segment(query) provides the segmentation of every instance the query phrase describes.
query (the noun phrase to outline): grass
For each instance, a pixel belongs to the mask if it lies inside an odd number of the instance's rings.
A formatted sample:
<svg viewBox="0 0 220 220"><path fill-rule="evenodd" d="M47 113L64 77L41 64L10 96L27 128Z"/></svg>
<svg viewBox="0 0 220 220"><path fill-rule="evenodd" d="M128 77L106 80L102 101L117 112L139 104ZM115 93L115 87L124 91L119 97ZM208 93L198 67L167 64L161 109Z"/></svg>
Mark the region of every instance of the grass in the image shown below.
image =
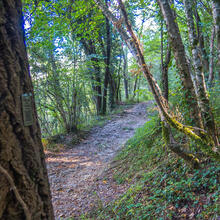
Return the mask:
<svg viewBox="0 0 220 220"><path fill-rule="evenodd" d="M178 158L172 153L166 150L163 144L160 127L156 117L152 117L142 128L138 129L134 137L129 140L124 148L114 160L114 164L113 173L115 181L119 184L126 182L130 183L130 188L118 199L109 204L105 208L101 205L87 215L82 216L82 219L217 219L220 215L220 165L212 160L207 160L202 162L201 169L195 170L185 164L183 160Z"/></svg>

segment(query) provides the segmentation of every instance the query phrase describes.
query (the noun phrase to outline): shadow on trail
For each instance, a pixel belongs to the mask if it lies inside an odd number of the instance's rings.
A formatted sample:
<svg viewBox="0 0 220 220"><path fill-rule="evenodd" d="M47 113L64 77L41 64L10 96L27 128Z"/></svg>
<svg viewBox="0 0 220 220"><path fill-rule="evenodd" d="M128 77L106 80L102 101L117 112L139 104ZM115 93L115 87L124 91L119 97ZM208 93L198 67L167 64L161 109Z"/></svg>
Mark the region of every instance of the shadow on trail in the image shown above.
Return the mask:
<svg viewBox="0 0 220 220"><path fill-rule="evenodd" d="M98 178L109 165L116 154L126 142L129 138L133 136L137 128L142 126L147 120L147 108L151 106L152 103L148 102L149 103L140 103L135 105L130 109L126 110L125 113L114 116L112 120L108 121L103 127L96 127L92 129L89 136L79 144L68 150L55 154L48 153L46 157L48 171L51 188L53 205L56 219L66 219L73 216L75 220L84 212L91 210L96 203L97 198L102 201L103 204L112 200L115 199L122 194L127 186L116 184L111 177L111 173L110 172L107 181L98 180Z"/></svg>

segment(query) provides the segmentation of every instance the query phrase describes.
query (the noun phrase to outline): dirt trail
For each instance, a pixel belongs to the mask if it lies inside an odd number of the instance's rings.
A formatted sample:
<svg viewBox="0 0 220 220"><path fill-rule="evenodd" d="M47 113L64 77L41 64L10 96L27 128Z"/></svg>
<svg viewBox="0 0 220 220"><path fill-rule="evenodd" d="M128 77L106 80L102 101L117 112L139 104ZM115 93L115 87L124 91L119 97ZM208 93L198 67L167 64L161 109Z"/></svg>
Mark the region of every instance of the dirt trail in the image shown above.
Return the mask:
<svg viewBox="0 0 220 220"><path fill-rule="evenodd" d="M135 129L143 125L146 121L146 108L150 105L149 101L148 103L140 103L135 105L130 109L126 110L121 114L115 116L103 127L96 127L92 129L89 136L82 142L72 149L59 153L47 155L47 165L52 194L52 198L56 219L65 219L68 217L74 217L74 220L83 213L88 211L95 205L94 202L94 195L100 199L104 204L122 194L127 185L118 185L110 178L107 180L98 180L98 178L112 160L116 153L126 142L135 133Z"/></svg>

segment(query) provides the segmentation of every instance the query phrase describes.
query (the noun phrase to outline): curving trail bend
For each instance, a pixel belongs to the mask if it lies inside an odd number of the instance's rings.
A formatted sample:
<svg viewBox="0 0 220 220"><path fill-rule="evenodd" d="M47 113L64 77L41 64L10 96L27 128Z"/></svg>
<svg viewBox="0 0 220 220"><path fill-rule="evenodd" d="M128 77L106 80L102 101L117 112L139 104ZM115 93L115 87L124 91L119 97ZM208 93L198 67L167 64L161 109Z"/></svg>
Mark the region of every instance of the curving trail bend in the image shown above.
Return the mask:
<svg viewBox="0 0 220 220"><path fill-rule="evenodd" d="M97 201L100 201L105 204L120 196L128 186L124 183L119 185L114 182L110 174L108 173L104 180L99 178L105 169L106 170L115 155L126 142L129 138L133 136L136 128L141 127L147 120L147 108L151 105L151 102L146 103L139 103L120 114L116 115L102 127L96 127L92 129L89 136L79 144L68 150L58 153L48 154L46 159L52 195L52 200L56 219L67 219L68 217L72 217L77 220L81 214L87 212L97 205Z"/></svg>

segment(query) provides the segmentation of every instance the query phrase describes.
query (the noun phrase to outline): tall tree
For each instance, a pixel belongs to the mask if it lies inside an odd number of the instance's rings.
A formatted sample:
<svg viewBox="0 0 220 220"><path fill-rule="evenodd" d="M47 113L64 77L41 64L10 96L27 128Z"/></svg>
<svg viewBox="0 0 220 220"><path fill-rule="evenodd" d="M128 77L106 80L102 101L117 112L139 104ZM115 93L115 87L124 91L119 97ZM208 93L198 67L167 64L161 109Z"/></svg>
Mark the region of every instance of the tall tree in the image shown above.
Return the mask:
<svg viewBox="0 0 220 220"><path fill-rule="evenodd" d="M0 182L0 219L14 219L18 220L29 219L54 219L49 186L43 148L41 141L41 135L34 102L34 97L24 40L22 9L22 4L20 0L0 0L0 92Z"/></svg>

